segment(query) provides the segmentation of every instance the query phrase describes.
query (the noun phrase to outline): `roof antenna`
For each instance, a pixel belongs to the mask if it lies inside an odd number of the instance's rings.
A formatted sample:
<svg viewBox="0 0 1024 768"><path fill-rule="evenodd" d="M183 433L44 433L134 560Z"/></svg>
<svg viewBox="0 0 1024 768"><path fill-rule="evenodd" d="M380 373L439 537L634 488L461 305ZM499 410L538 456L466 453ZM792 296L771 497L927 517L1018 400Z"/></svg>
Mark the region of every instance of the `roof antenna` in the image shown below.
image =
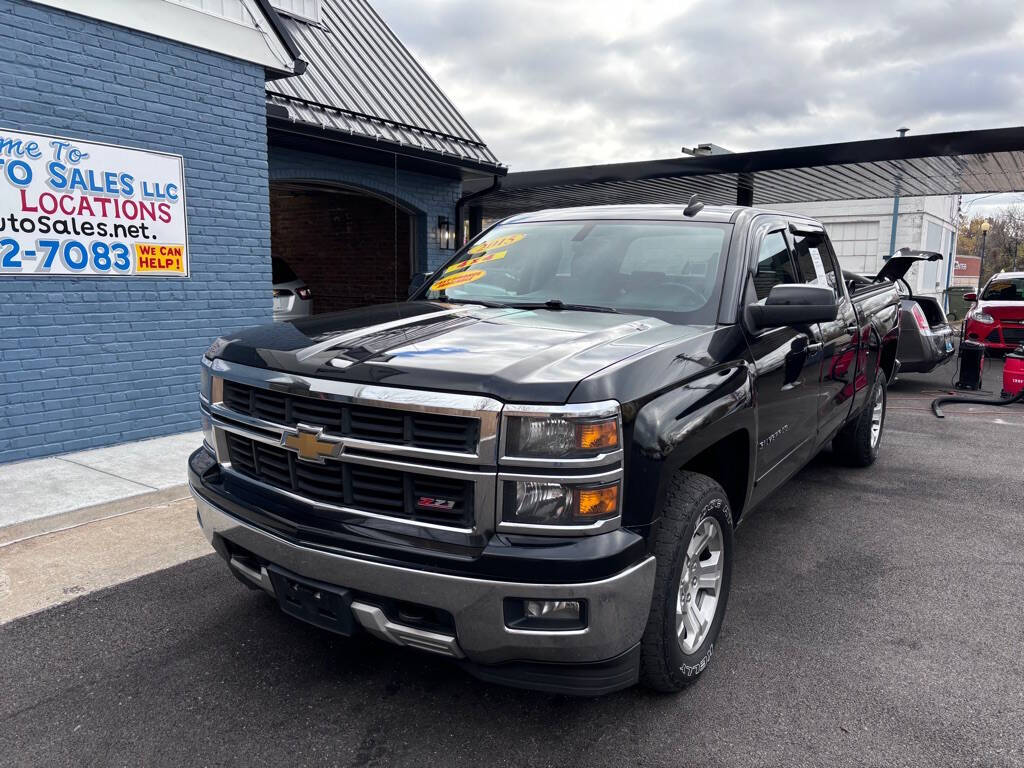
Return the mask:
<svg viewBox="0 0 1024 768"><path fill-rule="evenodd" d="M704 204L698 200L698 195L694 193L691 197L686 207L683 212L684 216L693 217L704 208Z"/></svg>

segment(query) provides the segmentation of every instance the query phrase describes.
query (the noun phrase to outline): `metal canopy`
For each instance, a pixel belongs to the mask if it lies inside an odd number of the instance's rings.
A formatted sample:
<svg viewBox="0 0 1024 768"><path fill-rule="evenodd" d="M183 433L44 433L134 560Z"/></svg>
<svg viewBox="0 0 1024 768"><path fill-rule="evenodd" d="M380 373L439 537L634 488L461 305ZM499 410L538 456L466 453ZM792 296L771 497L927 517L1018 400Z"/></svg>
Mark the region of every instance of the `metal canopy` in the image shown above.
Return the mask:
<svg viewBox="0 0 1024 768"><path fill-rule="evenodd" d="M1024 191L1024 127L1011 128L931 134L771 150L513 173L499 179L496 190L481 192L489 183L471 182L464 185L468 194L478 193L468 204L485 218L493 219L531 210L601 204L684 203L695 193L707 204L764 205L797 202L891 197L895 194L914 196Z"/></svg>
<svg viewBox="0 0 1024 768"><path fill-rule="evenodd" d="M312 24L285 16L283 24L309 63L303 75L267 82L268 115L276 122L336 140L346 136L352 143L392 151L404 151L493 174L504 174L507 170L366 0L323 0L321 24Z"/></svg>

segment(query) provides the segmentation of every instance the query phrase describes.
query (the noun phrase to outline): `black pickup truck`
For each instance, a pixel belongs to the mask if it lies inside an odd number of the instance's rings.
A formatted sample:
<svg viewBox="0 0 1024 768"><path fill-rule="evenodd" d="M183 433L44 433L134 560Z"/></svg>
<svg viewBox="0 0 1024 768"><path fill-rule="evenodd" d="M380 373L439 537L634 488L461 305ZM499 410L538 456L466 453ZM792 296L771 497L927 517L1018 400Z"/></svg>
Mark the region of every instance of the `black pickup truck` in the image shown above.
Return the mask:
<svg viewBox="0 0 1024 768"><path fill-rule="evenodd" d="M885 418L886 385L897 369L899 295L890 281L857 287L852 300L823 226L807 218L748 208L695 205L603 207L548 211L506 218L477 237L402 302L244 330L215 340L202 361L201 405L205 444L191 456L189 477L203 532L239 579L272 595L286 613L343 635L365 631L386 641L451 657L482 679L541 690L596 695L642 682L658 690L678 690L694 680L711 660L729 594L735 526L827 444L845 464L868 466L877 456Z"/></svg>

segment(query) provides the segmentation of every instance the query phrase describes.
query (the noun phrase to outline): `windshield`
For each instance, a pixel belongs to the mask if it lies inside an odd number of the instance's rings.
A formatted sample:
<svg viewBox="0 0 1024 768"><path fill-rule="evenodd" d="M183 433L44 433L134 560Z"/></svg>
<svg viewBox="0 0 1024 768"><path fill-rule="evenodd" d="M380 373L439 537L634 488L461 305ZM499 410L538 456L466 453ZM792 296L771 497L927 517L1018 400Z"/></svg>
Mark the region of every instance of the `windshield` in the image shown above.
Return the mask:
<svg viewBox="0 0 1024 768"><path fill-rule="evenodd" d="M986 287L982 296L982 300L993 301L1013 301L1024 302L1024 277L1018 278L993 278Z"/></svg>
<svg viewBox="0 0 1024 768"><path fill-rule="evenodd" d="M423 298L434 300L474 301L505 306L533 305L572 309L608 310L662 316L674 322L713 323L716 315L725 251L732 226L700 222L600 220L523 223L498 226L436 273Z"/></svg>

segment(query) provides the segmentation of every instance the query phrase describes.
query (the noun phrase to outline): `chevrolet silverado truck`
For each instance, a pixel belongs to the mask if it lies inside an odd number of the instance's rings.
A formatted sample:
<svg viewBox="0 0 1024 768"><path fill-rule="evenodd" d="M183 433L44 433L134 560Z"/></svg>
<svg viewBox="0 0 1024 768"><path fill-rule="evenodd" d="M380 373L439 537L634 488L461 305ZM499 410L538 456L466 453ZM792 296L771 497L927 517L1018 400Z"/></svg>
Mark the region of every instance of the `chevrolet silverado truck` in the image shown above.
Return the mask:
<svg viewBox="0 0 1024 768"><path fill-rule="evenodd" d="M807 218L748 208L691 205L591 207L517 215L499 222L466 245L403 301L244 330L216 339L202 360L200 402L205 444L189 458L189 479L204 534L241 582L270 594L286 614L342 635L365 632L391 643L449 657L483 680L554 692L595 696L639 683L672 692L694 681L712 660L730 589L736 525L826 445L847 465L868 466L878 453L884 425L887 381L897 372L899 294L891 281L858 287L852 299L823 226Z"/></svg>

